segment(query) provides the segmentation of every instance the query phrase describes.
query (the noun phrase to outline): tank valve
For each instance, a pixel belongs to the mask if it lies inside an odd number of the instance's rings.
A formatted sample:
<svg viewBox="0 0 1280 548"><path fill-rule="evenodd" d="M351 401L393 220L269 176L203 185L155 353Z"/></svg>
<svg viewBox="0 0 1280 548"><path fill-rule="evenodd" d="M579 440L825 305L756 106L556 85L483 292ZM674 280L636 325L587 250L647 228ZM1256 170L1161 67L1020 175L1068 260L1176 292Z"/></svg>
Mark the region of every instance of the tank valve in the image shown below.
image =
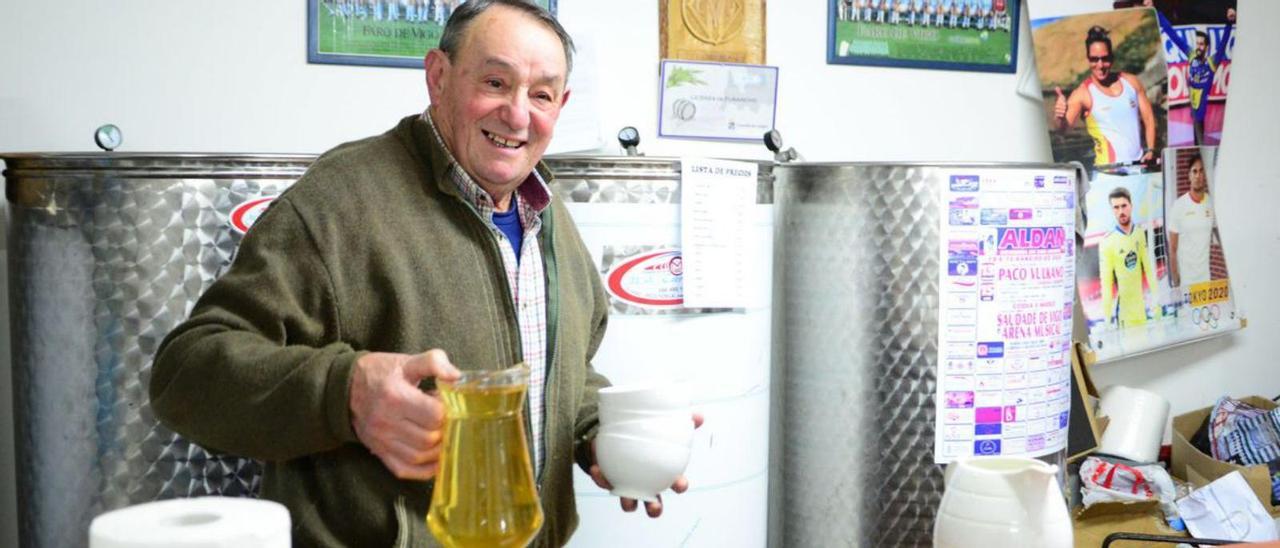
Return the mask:
<svg viewBox="0 0 1280 548"><path fill-rule="evenodd" d="M637 148L640 142L639 131L634 127L630 126L626 126L619 131L617 135L618 140L628 156L643 156L643 153L638 152Z"/></svg>
<svg viewBox="0 0 1280 548"><path fill-rule="evenodd" d="M117 148L122 144L123 138L121 130L116 125L110 124L106 124L97 128L94 135L94 139L98 147L109 152Z"/></svg>
<svg viewBox="0 0 1280 548"><path fill-rule="evenodd" d="M765 144L768 149L774 152L775 161L779 163L786 163L795 160L799 160L800 156L794 148L788 148L783 151L783 140L780 132L775 129L771 129L762 136Z"/></svg>

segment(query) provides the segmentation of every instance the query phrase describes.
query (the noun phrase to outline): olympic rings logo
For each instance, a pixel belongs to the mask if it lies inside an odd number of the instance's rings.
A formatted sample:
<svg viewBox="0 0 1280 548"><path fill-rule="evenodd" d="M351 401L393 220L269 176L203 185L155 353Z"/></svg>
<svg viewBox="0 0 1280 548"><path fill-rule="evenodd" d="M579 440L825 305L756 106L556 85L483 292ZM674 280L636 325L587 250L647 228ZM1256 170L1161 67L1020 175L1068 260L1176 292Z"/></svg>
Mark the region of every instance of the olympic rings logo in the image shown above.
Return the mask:
<svg viewBox="0 0 1280 548"><path fill-rule="evenodd" d="M1202 331L1207 331L1213 329L1217 329L1219 325L1220 312L1218 304L1213 304L1192 309L1192 318L1193 324L1197 325Z"/></svg>

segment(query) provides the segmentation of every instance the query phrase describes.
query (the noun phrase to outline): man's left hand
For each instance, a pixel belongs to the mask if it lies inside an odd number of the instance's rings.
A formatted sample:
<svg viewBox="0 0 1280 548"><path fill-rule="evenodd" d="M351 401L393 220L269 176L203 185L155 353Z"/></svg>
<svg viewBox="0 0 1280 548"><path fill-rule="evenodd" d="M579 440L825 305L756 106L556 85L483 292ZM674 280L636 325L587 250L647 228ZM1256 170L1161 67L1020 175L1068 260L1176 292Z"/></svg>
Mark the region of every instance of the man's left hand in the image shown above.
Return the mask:
<svg viewBox="0 0 1280 548"><path fill-rule="evenodd" d="M604 475L599 466L595 461L595 440L591 440L592 462L589 473L596 485L605 490L611 490L613 487ZM646 514L653 519L660 516L663 508L660 494L658 500L654 502L645 502ZM672 485L671 490L678 494L687 491L689 484L687 479L683 474L678 476ZM638 507L638 500L620 496L620 504L623 512L634 512ZM700 413L693 413L692 418L695 428L699 428L703 424L704 418Z"/></svg>

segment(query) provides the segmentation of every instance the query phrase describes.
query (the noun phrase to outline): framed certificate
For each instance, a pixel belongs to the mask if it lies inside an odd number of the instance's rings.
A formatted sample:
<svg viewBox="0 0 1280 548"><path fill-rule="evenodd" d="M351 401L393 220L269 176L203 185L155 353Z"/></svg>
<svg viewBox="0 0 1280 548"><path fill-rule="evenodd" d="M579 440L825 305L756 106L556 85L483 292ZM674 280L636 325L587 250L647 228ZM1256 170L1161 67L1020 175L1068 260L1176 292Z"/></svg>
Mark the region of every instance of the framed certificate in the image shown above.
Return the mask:
<svg viewBox="0 0 1280 548"><path fill-rule="evenodd" d="M679 61L662 61L658 137L698 139L756 141L774 127L778 78L778 68L769 66Z"/></svg>

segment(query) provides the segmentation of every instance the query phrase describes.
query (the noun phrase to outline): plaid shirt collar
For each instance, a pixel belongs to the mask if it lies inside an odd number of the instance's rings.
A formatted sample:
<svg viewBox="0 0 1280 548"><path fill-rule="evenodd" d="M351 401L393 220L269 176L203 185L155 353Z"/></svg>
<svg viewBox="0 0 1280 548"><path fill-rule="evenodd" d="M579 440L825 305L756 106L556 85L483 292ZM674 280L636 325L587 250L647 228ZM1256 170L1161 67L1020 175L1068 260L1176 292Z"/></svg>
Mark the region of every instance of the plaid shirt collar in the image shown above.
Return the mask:
<svg viewBox="0 0 1280 548"><path fill-rule="evenodd" d="M447 171L449 178L457 187L463 199L475 207L484 219L490 219L496 208L492 197L478 185L456 160L451 151L436 129L430 109L426 109L421 116L431 129L432 134L448 159ZM531 227L540 214L550 203L550 189L540 173L535 168L517 188L519 214L522 226Z"/></svg>
<svg viewBox="0 0 1280 548"><path fill-rule="evenodd" d="M436 130L429 111L422 115L448 161L443 173L458 189L462 199L474 207L499 243L499 248L512 302L515 307L520 334L521 356L531 369L528 397L528 414L533 435L530 440L535 470L543 471L545 443L545 395L548 352L547 290L541 249L538 236L542 227L542 220L539 214L550 204L550 191L538 170L534 170L517 188L517 209L525 235L522 245L524 261L518 260L511 243L495 225L492 218L494 208L492 199L460 166Z"/></svg>

